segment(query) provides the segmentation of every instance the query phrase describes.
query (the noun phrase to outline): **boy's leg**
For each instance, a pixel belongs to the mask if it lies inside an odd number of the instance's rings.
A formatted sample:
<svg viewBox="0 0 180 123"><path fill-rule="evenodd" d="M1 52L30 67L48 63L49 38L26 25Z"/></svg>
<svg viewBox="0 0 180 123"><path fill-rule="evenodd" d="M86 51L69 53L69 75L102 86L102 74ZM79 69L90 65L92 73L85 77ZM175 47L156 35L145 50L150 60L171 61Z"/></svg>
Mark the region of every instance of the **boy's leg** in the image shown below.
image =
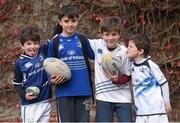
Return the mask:
<svg viewBox="0 0 180 123"><path fill-rule="evenodd" d="M96 100L96 122L112 122L113 121L114 111L113 107L111 103L98 100Z"/></svg>
<svg viewBox="0 0 180 123"><path fill-rule="evenodd" d="M84 96L80 96L75 98L76 103L75 110L76 113L75 114L76 118L75 116L75 122L89 122L90 118L90 97Z"/></svg>
<svg viewBox="0 0 180 123"><path fill-rule="evenodd" d="M42 104L41 109L43 112L42 116L39 118L38 122L42 122L43 123L51 121L50 120L51 111L52 107L50 102L47 102Z"/></svg>
<svg viewBox="0 0 180 123"><path fill-rule="evenodd" d="M131 103L116 103L115 106L116 115L120 122L132 122L132 110Z"/></svg>
<svg viewBox="0 0 180 123"><path fill-rule="evenodd" d="M39 121L44 114L44 110L45 111L47 110L47 106L49 111L49 107L51 111L51 107L50 103L44 102L38 102L40 103L36 103L34 104L21 106L21 111L22 121L25 123L31 122L34 123ZM50 120L48 119L45 121L47 122ZM50 115L50 110L49 112L49 117Z"/></svg>
<svg viewBox="0 0 180 123"><path fill-rule="evenodd" d="M74 122L75 120L75 111L74 107L75 103L74 98L76 97L60 97L62 98L57 98L57 107L59 118L60 121L63 122Z"/></svg>

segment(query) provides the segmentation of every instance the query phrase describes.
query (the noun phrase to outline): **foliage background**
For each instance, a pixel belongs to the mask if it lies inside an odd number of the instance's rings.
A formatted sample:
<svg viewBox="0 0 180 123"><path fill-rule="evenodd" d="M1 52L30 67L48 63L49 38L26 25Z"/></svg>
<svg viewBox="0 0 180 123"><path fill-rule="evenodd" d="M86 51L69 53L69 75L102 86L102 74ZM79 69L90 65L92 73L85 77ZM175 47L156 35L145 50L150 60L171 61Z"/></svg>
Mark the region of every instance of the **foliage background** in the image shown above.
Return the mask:
<svg viewBox="0 0 180 123"><path fill-rule="evenodd" d="M179 96L180 88L180 37L180 0L111 0L0 0L0 61L0 93L1 97L0 106L0 119L9 119L4 117L13 110L12 104L17 110L19 108L18 97L13 99L14 91L13 92L11 81L13 77L14 63L18 57L21 52L20 47L19 41L19 37L18 37L21 32L21 30L28 26L38 26L40 29L42 43L46 42L48 38L50 38L55 27L57 23L57 14L58 10L62 5L70 3L78 7L80 14L80 22L78 30L81 33L89 36L93 38L98 38L99 36L98 23L105 17L114 15L119 16L123 19L124 29L122 40L126 44L128 39L132 34L139 33L145 33L150 37L151 41L151 56L154 61L159 64L164 73L167 77L169 81L170 85L171 98L175 111L179 112L180 108L178 105L180 102L180 94ZM172 114L171 118L173 121L180 120L179 115L176 116ZM11 114L13 118L17 114L12 114ZM7 101L10 103L6 103L5 100ZM52 115L55 117L55 114Z"/></svg>

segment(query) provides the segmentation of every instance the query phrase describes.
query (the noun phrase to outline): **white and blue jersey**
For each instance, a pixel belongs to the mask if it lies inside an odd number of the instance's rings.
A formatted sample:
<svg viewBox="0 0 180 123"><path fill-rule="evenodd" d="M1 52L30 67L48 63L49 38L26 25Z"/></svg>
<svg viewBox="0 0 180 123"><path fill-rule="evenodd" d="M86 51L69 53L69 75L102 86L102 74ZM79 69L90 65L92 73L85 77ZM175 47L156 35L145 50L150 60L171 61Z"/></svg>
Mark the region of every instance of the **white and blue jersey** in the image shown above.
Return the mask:
<svg viewBox="0 0 180 123"><path fill-rule="evenodd" d="M165 77L161 71L158 65L154 63L150 58L147 59L141 63L137 64L138 63L133 62L130 70L131 72L133 88L135 105L136 107L136 115L139 116L158 115L164 114L166 113L165 108L163 97L161 91L161 85L162 85L167 82L166 78Z"/></svg>
<svg viewBox="0 0 180 123"><path fill-rule="evenodd" d="M71 71L71 79L62 84L56 86L56 95L57 97L74 96L90 96L91 94L91 89L88 71L87 67L83 53L82 47L80 42L79 35L76 33L74 33L74 34L68 37L63 37L60 33L59 38L59 43L58 54L58 58L62 60L67 64ZM55 57L53 44L54 46L54 41L50 41L48 45L49 45L48 52L48 57ZM89 57L93 58L93 53L90 48L88 41L85 43L87 44L88 52Z"/></svg>
<svg viewBox="0 0 180 123"><path fill-rule="evenodd" d="M128 58L127 57L127 52L126 54L127 49L124 45L120 45L120 43L117 48L112 51L110 51L107 49L106 42L102 39L93 39L89 40L91 46L94 52L95 58L95 81L96 95L96 99L99 100L108 102L119 103L131 103L131 95L129 85L128 83L124 84L113 84L111 80L106 76L102 68L102 60L104 56L108 53L112 54L110 55L118 59L118 63L119 62L122 64L120 72L123 74L130 75L129 68L130 70L130 63Z"/></svg>
<svg viewBox="0 0 180 123"><path fill-rule="evenodd" d="M40 51L37 56L33 57L28 56L24 54L21 54L20 58L16 61L15 66L15 77L13 81L13 84L16 85L21 85L25 91L27 87L33 86L37 87L40 89L40 93L36 99L32 100L21 99L21 105L26 105L35 103L47 100L51 98L52 96L51 85L49 81L48 80L48 76L44 69L43 64L43 62L45 58L41 51Z"/></svg>

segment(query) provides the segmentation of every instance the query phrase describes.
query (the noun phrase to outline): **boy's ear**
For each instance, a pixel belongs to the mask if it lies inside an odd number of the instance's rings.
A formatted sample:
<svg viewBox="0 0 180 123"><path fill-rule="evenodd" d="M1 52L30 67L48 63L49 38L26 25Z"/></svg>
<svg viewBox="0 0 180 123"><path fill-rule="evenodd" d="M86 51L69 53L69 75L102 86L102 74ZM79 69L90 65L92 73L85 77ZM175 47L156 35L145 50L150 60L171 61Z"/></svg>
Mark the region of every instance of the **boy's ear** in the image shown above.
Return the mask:
<svg viewBox="0 0 180 123"><path fill-rule="evenodd" d="M22 45L21 44L21 49L25 50L24 49L24 46Z"/></svg>
<svg viewBox="0 0 180 123"><path fill-rule="evenodd" d="M61 21L59 19L58 21L59 25L61 25Z"/></svg>
<svg viewBox="0 0 180 123"><path fill-rule="evenodd" d="M144 54L144 49L140 49L139 52L140 55Z"/></svg>

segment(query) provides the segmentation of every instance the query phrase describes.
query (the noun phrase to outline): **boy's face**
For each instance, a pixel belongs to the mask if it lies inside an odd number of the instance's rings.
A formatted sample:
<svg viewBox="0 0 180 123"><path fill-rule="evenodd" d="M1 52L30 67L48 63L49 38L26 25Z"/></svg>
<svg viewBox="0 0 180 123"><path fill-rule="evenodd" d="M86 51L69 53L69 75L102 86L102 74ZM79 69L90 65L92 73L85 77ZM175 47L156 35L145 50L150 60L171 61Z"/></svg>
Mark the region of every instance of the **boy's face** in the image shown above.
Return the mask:
<svg viewBox="0 0 180 123"><path fill-rule="evenodd" d="M108 48L112 49L117 47L119 39L120 39L120 36L119 32L115 31L111 31L107 32L103 32L102 34L102 38L105 40L107 48Z"/></svg>
<svg viewBox="0 0 180 123"><path fill-rule="evenodd" d="M24 52L31 57L33 57L37 55L38 53L38 51L40 47L40 42L38 41L34 42L30 40L26 42L22 45L21 44L21 48L25 51Z"/></svg>
<svg viewBox="0 0 180 123"><path fill-rule="evenodd" d="M62 26L63 30L62 34L65 36L69 36L73 34L76 30L78 25L78 18L68 18L68 16L64 16L64 18L63 16L59 22L60 25Z"/></svg>
<svg viewBox="0 0 180 123"><path fill-rule="evenodd" d="M142 50L138 50L138 49L135 44L133 40L131 40L128 42L128 46L127 50L128 48L127 54L129 58L131 58L135 59L139 57L143 54L143 51Z"/></svg>

